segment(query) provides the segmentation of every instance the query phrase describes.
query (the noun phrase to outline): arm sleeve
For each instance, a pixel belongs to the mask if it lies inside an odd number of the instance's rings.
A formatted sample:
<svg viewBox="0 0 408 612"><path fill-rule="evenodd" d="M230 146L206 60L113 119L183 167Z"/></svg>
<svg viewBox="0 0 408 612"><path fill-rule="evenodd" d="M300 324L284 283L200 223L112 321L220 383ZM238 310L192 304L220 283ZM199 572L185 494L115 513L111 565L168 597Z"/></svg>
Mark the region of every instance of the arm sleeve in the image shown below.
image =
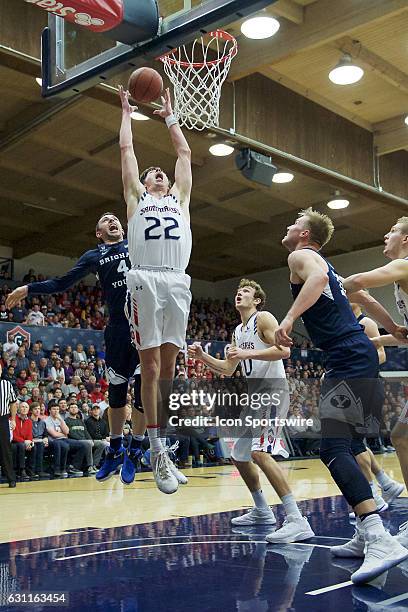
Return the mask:
<svg viewBox="0 0 408 612"><path fill-rule="evenodd" d="M51 294L63 292L75 284L90 273L96 273L98 257L98 252L95 248L95 250L88 251L81 257L73 268L63 276L40 282L36 282L28 284L28 294Z"/></svg>

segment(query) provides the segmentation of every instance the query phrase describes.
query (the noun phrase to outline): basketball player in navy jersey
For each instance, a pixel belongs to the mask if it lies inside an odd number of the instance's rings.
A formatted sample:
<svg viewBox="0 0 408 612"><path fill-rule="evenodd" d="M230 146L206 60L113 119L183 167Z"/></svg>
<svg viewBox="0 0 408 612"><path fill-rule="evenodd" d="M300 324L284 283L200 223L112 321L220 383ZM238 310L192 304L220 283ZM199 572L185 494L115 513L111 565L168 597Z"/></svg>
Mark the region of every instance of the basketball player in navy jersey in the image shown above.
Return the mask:
<svg viewBox="0 0 408 612"><path fill-rule="evenodd" d="M259 395L259 390L271 397L276 392L280 392L280 403L276 410L276 417L286 419L289 403L289 393L283 361L290 356L290 350L279 348L273 345L277 321L271 313L262 309L266 300L266 295L261 286L254 280L242 279L238 287L235 299L235 306L241 316L241 322L234 331L231 348L228 350L226 359L218 359L205 352L199 342L193 343L188 350L190 356L201 361L217 374L231 377L240 362L244 376L248 379L248 388ZM268 437L274 437L277 429L266 427L261 430L253 428L235 441L231 454L231 458L238 469L254 500L254 507L246 514L232 518L231 523L236 527L262 525L274 525L277 519L268 504L261 489L258 466L282 500L286 517L282 527L266 536L268 542L276 544L297 542L313 537L314 533L311 528L306 517L303 517L283 472L267 450L272 447ZM256 418L267 419L272 418L271 406L263 406L260 414L255 411Z"/></svg>
<svg viewBox="0 0 408 612"><path fill-rule="evenodd" d="M352 451L369 483L373 493L373 497L379 512L383 512L388 509L390 503L400 495L404 491L404 486L400 483L392 479L381 469L372 452L361 440L352 439ZM363 326L365 334L371 339L379 336L379 331L377 323L362 312L361 306L355 303L351 303L352 310L356 317L358 323ZM384 402L384 390L380 380L378 386L378 392L375 396L375 401L380 403L379 411L381 410ZM386 356L384 347L378 345L377 350L380 365L386 362ZM381 488L382 495L379 493L374 480L374 476Z"/></svg>
<svg viewBox="0 0 408 612"><path fill-rule="evenodd" d="M356 533L352 540L345 545L332 547L332 555L364 558L363 565L350 577L355 584L369 581L408 557L408 551L385 530L374 501L372 491L351 450L352 438L363 438L364 426L372 403L370 394L377 388L372 379L377 379L379 366L377 351L354 316L341 281L331 265L319 252L332 236L334 228L330 218L310 208L300 212L297 221L288 227L282 243L290 252L288 259L291 286L294 302L274 335L277 345L290 347L292 343L290 336L294 322L301 317L314 345L325 352L326 375L321 387L320 413L322 436L320 454L321 458L356 515ZM402 332L382 307L369 295L366 299L366 310L392 334ZM363 297L352 300L361 303Z"/></svg>
<svg viewBox="0 0 408 612"><path fill-rule="evenodd" d="M177 354L184 345L191 299L190 286L191 279L185 272L191 254L192 240L190 225L189 206L192 184L191 161L191 151L176 118L173 114L169 90L162 99L163 108L154 112L165 120L177 159L175 167L175 181L172 187L164 171L156 167L149 168L140 175L133 144L131 115L134 109L128 102L129 93L120 88L122 108L122 121L120 131L120 142L124 196L127 207L129 253L132 268L126 276L129 294L129 321L132 337L140 356L142 385L141 392L151 450L151 463L157 487L164 493L171 494L177 490L179 482L187 482L185 476L179 472L170 460L163 435L163 429L167 423L168 400L174 375Z"/></svg>
<svg viewBox="0 0 408 612"><path fill-rule="evenodd" d="M129 450L125 452L122 443L124 426L126 419L126 400L129 379L134 375L139 362L137 352L131 342L128 323L124 310L127 289L126 282L126 274L130 267L128 247L120 221L113 213L107 212L102 215L96 224L96 236L100 243L97 248L90 250L83 254L74 267L62 277L28 284L17 288L8 295L6 303L8 308L12 308L16 303L29 295L62 293L91 273L97 275L102 287L109 312L109 322L104 332L106 349L106 366L109 385L109 400L110 444L103 463L96 475L96 480L103 481L109 478L121 467L121 480L125 485L133 482L141 454L141 443L144 438L145 424L140 397L139 384L135 388L135 404L132 414L133 437Z"/></svg>
<svg viewBox="0 0 408 612"><path fill-rule="evenodd" d="M356 291L364 289L394 285L394 290L397 307L404 320L405 328L407 334L408 322L408 217L400 217L384 238L385 245L383 254L393 261L384 266L368 272L353 275L345 279L344 284L348 291ZM391 435L393 446L396 448L406 487L408 488L408 401L397 420ZM406 343L404 337L397 338L393 335L384 335L374 339L378 346L393 346ZM408 547L408 521L401 526L397 538L404 546Z"/></svg>

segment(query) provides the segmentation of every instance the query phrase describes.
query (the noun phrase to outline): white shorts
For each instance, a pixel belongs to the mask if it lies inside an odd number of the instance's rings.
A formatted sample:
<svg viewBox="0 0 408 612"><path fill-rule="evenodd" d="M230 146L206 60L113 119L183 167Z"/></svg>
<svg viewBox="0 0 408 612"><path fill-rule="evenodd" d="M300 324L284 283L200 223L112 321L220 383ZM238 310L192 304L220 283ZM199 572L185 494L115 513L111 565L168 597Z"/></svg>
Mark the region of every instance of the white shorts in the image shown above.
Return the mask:
<svg viewBox="0 0 408 612"><path fill-rule="evenodd" d="M129 322L132 341L138 350L159 347L165 343L171 343L180 348L184 347L191 301L191 294L190 289L191 279L189 275L179 272L160 270L133 269L128 272L127 277L128 296L126 302L126 314Z"/></svg>

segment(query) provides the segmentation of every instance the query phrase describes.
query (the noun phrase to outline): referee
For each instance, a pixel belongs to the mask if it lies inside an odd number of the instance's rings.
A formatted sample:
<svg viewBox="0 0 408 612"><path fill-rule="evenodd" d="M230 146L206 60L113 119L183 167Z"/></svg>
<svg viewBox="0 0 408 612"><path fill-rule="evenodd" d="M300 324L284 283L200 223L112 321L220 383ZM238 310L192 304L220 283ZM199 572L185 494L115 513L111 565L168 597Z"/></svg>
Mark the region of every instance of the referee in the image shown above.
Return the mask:
<svg viewBox="0 0 408 612"><path fill-rule="evenodd" d="M10 381L1 379L0 382L0 464L3 474L9 483L9 487L16 487L16 478L13 466L11 446L9 420L11 424L12 431L16 427L17 397L13 387ZM2 368L0 364L0 377L2 373ZM11 414L11 420L9 418Z"/></svg>

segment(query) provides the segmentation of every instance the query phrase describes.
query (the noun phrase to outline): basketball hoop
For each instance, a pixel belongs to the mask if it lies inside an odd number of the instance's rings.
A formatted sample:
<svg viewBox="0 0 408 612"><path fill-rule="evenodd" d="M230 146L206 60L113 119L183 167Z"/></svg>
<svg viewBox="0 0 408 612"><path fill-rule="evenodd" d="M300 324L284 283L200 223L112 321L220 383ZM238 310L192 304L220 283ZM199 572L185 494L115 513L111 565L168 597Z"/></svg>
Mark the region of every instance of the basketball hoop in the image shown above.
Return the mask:
<svg viewBox="0 0 408 612"><path fill-rule="evenodd" d="M219 123L219 105L222 86L228 74L232 60L238 52L237 41L231 34L222 30L215 30L195 40L189 50L184 45L158 58L164 64L164 69L174 88L174 114L179 119L180 123L190 129L202 130L206 128L217 127Z"/></svg>

